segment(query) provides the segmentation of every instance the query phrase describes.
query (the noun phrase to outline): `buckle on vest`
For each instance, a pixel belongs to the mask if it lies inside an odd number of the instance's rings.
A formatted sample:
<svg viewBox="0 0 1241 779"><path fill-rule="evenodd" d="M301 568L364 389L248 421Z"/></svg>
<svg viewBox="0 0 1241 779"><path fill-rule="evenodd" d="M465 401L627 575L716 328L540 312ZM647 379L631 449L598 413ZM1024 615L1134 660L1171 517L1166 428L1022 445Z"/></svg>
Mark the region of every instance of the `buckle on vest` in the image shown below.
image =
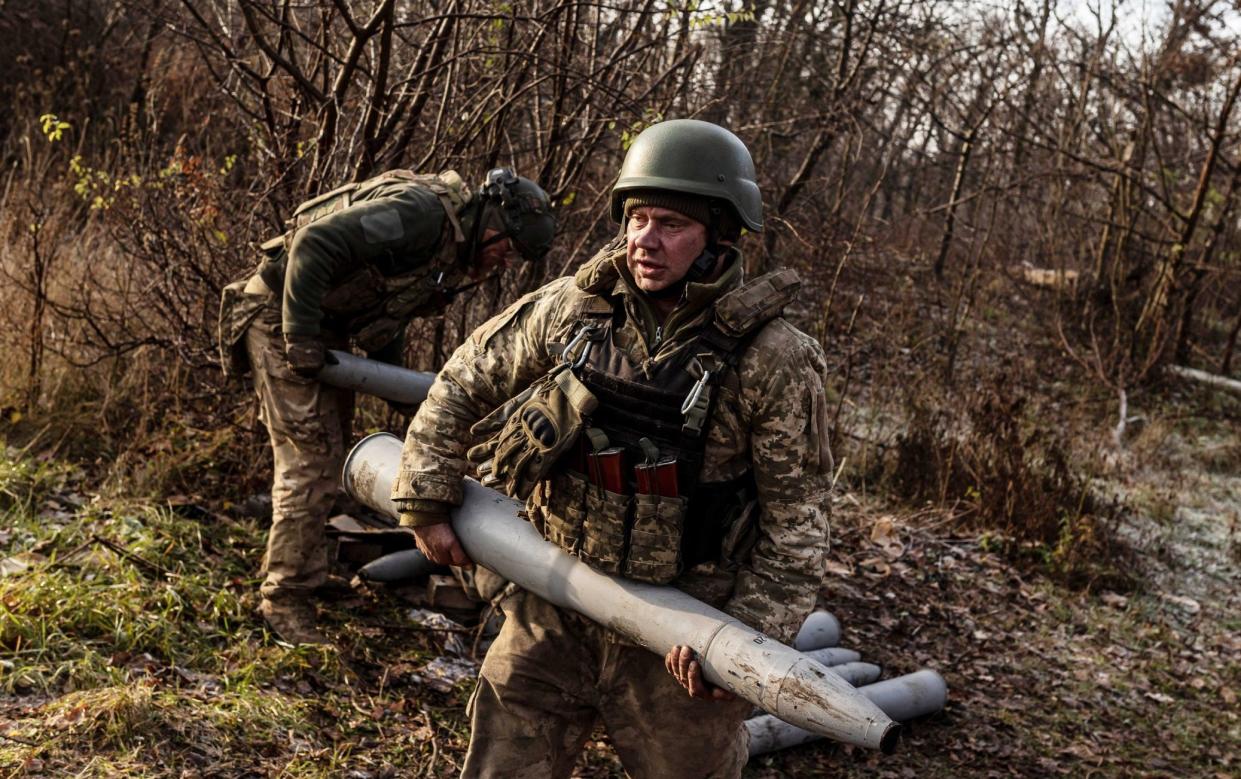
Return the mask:
<svg viewBox="0 0 1241 779"><path fill-rule="evenodd" d="M705 424L709 409L711 392L708 385L712 373L707 369L698 381L693 385L681 407L681 412L684 418L682 431L696 436L700 435Z"/></svg>

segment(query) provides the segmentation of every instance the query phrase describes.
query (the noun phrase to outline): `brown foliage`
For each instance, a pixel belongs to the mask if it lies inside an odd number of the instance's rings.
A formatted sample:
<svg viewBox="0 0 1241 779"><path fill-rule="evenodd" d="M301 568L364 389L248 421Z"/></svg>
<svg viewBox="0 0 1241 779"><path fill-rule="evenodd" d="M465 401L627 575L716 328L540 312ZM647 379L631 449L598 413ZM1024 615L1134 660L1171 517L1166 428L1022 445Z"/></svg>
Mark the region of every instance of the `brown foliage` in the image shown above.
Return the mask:
<svg viewBox="0 0 1241 779"><path fill-rule="evenodd" d="M321 3L17 0L0 8L0 61L15 63L0 90L10 110L0 118L4 179L0 195L4 406L44 409L66 402L64 371L90 365L96 387L166 381L143 413L166 420L184 391L240 422L241 388L224 386L214 369L213 328L218 288L255 265L255 244L278 233L291 207L315 191L391 167L456 168L473 182L494 164L510 164L544 184L557 202L563 235L545 265L517 268L433 320L416 323L409 357L416 367L434 368L475 323L526 290L568 271L614 230L603 205L628 141L647 124L668 117L703 117L734 128L754 152L767 208L767 234L744 241L749 270L796 266L807 280L797 321L822 341L839 368L837 438L855 435L844 401L886 402L885 388L904 385L910 368L950 387L976 383L992 355L1038 343L1049 364L1075 363L1122 401L1172 358L1228 371L1241 322L1238 100L1241 83L1238 40L1209 2L1177 2L1150 45L1129 36L1114 14L1060 16L1051 0L1024 0L1008 14L936 0L845 0L835 3L578 3L565 0ZM1029 536L1050 544L1065 516L1079 516L1049 441L1029 439L1010 400L973 404L974 425L940 427L937 416L960 397L930 393L923 400L926 456L944 456L965 435L970 456L950 457L914 495L952 501L969 477L990 484L975 512L1004 527L1018 525L1017 506L1037 505ZM1032 289L1023 279L1070 276L1075 285Z"/></svg>
<svg viewBox="0 0 1241 779"><path fill-rule="evenodd" d="M1126 554L1113 538L1117 507L1104 504L1091 490L1090 480L1074 466L1070 449L1060 430L1064 421L1031 407L1030 399L1002 373L991 376L965 397L939 398L925 391L907 396L908 426L897 439L895 456L886 480L909 501L953 507L957 527L991 532L1018 557L1028 555L1074 582L1091 586L1119 587L1130 581L1114 564Z"/></svg>

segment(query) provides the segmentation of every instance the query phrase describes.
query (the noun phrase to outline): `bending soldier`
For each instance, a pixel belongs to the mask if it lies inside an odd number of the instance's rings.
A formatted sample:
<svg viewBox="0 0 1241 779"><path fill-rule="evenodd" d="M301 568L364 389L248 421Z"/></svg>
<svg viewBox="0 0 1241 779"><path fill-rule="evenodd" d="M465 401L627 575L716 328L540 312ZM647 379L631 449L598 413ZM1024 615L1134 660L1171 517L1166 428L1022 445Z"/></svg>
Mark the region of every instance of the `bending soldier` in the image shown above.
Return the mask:
<svg viewBox="0 0 1241 779"><path fill-rule="evenodd" d="M442 312L458 288L504 264L511 250L532 261L546 254L556 228L546 193L534 183L503 168L491 171L478 194L473 196L454 171L425 176L398 169L361 183L346 186L309 201L296 210L286 234L263 245L266 256L253 275L224 289L220 320L222 359L235 372L251 371L274 456L273 521L267 541L260 611L275 634L290 643L324 643L309 596L328 579L325 527L333 502L353 412L353 393L321 384L315 378L331 349L362 348L370 357L397 364L403 359L405 330L410 319Z"/></svg>
<svg viewBox="0 0 1241 779"><path fill-rule="evenodd" d="M469 563L447 519L462 497L461 478L473 460L484 481L527 501L527 514L545 538L604 573L680 588L783 641L790 641L821 587L828 532L831 477L822 349L779 315L800 286L792 270L746 280L736 243L743 228L762 230L761 199L750 154L735 134L695 119L654 124L633 142L612 193L611 214L623 233L578 270L527 295L474 332L448 361L410 426L394 494L427 557L442 563ZM677 646L662 660L605 628L520 590L501 602L507 618L483 665L470 708L473 729L464 776L568 776L595 722L603 722L629 774L636 776L738 776L747 758L743 722L750 704L706 683L690 648Z"/></svg>

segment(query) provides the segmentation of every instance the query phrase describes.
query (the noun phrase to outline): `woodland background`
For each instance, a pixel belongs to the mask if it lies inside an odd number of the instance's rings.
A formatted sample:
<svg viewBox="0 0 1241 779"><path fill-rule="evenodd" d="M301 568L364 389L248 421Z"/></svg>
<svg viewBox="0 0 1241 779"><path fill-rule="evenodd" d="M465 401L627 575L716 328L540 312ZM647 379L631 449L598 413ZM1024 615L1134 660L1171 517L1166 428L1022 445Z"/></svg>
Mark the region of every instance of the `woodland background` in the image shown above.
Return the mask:
<svg viewBox="0 0 1241 779"><path fill-rule="evenodd" d="M1235 771L1238 748L1236 611L1241 448L1238 401L1170 374L1172 364L1236 378L1241 311L1241 7L1221 0L952 2L948 0L573 1L0 0L0 402L6 451L1 539L19 570L0 580L0 675L6 695L0 764L13 772L333 773L347 765L449 773L464 744L459 695L434 693L409 710L391 667L411 666L409 642L358 631L361 657L327 659L271 646L249 611L264 517L245 508L266 487L267 452L248 388L222 379L214 337L220 288L256 265L258 243L279 233L290 209L311 195L395 167L459 171L473 184L493 165L511 165L552 193L562 230L546 262L520 265L413 327L408 364L430 371L483 319L520 294L572 269L617 230L605 212L610 184L631 140L652 121L692 116L728 125L754 153L769 229L743 241L747 269L798 268L806 287L790 317L828 351L842 501L828 603L895 667L914 660L954 670L955 705L914 739L915 755L893 763L826 747L754 770L799 773L799 758L848 773L1045 773L1085 764L1102 773ZM1050 707L1017 668L1040 659L1089 673ZM398 722L400 754L358 724L326 726L336 705ZM1115 629L1147 684L1098 681L1117 665ZM400 429L406 421L369 402L357 429ZM1168 746L1148 709L1174 706L1181 739ZM1115 723L1114 739L1091 736L1079 708ZM105 591L129 618L88 608ZM1046 647L1009 631L1044 624ZM923 606L893 623L892 600ZM602 751L583 770L615 771ZM1099 635L1092 661L1075 639ZM171 626L141 626L153 607ZM89 759L56 733L93 745ZM983 609L983 589L1008 608Z"/></svg>

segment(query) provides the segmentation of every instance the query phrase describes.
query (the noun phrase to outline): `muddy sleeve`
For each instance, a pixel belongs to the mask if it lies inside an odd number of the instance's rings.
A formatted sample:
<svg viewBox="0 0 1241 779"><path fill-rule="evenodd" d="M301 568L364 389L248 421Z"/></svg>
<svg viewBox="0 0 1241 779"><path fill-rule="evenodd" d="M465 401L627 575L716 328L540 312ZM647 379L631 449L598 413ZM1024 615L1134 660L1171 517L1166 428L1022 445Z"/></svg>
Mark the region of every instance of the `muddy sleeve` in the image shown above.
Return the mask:
<svg viewBox="0 0 1241 779"><path fill-rule="evenodd" d="M760 505L759 537L750 562L739 574L734 592L724 611L782 641L791 641L804 617L811 611L822 584L828 546L833 462L829 447L828 414L824 383L826 361L819 344L786 325L781 338L762 339L760 358L742 362L742 403L751 413L750 446Z"/></svg>

